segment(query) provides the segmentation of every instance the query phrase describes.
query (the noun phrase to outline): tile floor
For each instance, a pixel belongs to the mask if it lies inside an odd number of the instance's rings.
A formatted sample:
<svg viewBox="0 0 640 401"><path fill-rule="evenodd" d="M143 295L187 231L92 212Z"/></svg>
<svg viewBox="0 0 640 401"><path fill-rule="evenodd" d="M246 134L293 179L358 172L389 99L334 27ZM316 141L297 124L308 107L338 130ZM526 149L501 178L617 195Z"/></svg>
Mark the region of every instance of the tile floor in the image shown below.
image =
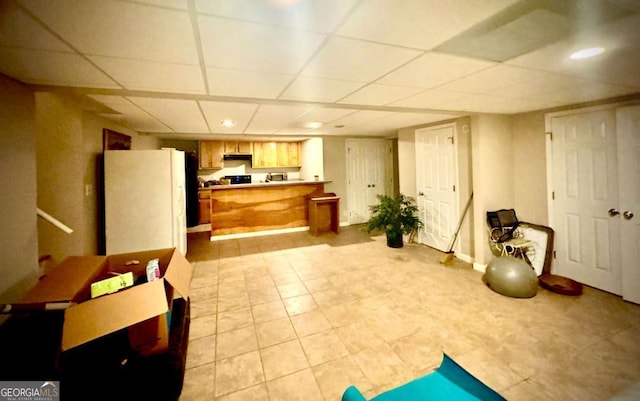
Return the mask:
<svg viewBox="0 0 640 401"><path fill-rule="evenodd" d="M508 298L492 292L481 281L481 274L458 260L452 267L438 264L441 254L427 247L411 243L400 249L387 248L383 237L366 237L357 226L344 228L339 235L327 234L312 238L307 232L211 242L206 233L189 233L188 256L195 270L192 286L192 321L182 401L261 401L338 401L347 386L356 385L367 398L432 371L439 365L443 351L508 400L607 400L640 383L640 306L622 301L619 297L587 287L581 297L562 296L541 289L533 299Z"/></svg>

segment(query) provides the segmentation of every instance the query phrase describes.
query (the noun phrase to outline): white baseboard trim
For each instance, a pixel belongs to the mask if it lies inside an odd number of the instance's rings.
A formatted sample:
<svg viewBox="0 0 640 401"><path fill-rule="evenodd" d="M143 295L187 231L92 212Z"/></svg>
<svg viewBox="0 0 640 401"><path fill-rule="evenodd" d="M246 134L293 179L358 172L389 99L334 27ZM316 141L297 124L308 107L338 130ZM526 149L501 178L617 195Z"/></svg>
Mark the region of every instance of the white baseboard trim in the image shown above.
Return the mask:
<svg viewBox="0 0 640 401"><path fill-rule="evenodd" d="M479 263L475 263L474 261L473 265L473 269L482 273L485 273L487 265Z"/></svg>

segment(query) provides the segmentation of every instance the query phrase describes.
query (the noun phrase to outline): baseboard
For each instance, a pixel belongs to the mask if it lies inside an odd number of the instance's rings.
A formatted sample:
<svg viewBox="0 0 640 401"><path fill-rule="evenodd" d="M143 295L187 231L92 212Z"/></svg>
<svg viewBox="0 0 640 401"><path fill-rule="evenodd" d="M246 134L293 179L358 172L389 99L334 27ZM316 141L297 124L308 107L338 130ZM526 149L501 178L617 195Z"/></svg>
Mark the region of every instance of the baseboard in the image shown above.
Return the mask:
<svg viewBox="0 0 640 401"><path fill-rule="evenodd" d="M487 265L479 263L475 263L474 261L473 265L473 269L482 273L485 273Z"/></svg>

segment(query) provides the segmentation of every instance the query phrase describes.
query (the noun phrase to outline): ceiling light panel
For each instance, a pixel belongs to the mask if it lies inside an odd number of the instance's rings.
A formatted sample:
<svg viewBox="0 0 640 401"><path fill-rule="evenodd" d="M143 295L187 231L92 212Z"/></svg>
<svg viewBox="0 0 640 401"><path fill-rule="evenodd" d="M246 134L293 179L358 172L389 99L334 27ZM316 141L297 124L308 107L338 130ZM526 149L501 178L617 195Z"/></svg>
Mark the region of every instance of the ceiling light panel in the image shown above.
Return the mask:
<svg viewBox="0 0 640 401"><path fill-rule="evenodd" d="M81 56L75 54L45 51L38 51L0 47L0 72L28 83L47 85L53 85L77 87L120 88L115 82Z"/></svg>
<svg viewBox="0 0 640 401"><path fill-rule="evenodd" d="M169 127L175 132L180 133L208 133L209 130L196 101L192 100L169 99L159 98L137 97L128 97L132 102Z"/></svg>
<svg viewBox="0 0 640 401"><path fill-rule="evenodd" d="M334 38L327 43L303 70L301 75L305 76L348 80L355 81L371 81L376 79L395 68L420 55L420 51L413 50L350 39Z"/></svg>
<svg viewBox="0 0 640 401"><path fill-rule="evenodd" d="M200 106L204 114L210 128L213 133L242 133L245 129L256 110L258 106L257 104L245 103L217 102L205 101L200 101ZM235 126L229 127L225 127L219 124L224 120L234 120Z"/></svg>
<svg viewBox="0 0 640 401"><path fill-rule="evenodd" d="M235 0L196 0L197 12L227 17L240 20L249 21L272 25L327 33L332 31L347 13L356 1L352 0L302 0L284 3L275 1Z"/></svg>
<svg viewBox="0 0 640 401"><path fill-rule="evenodd" d="M206 65L212 67L236 69L287 74L296 74L305 63L322 43L326 39L324 35L296 30L206 16L200 16L198 20L204 57Z"/></svg>
<svg viewBox="0 0 640 401"><path fill-rule="evenodd" d="M96 55L139 59L197 65L198 59L191 21L187 12L129 2L120 2L96 0L86 0L74 2L72 7L63 0L44 1L34 0L25 0L20 2L74 47L85 53Z"/></svg>
<svg viewBox="0 0 640 401"><path fill-rule="evenodd" d="M338 30L340 35L391 44L429 50L452 37L499 11L518 0L472 0L443 2L442 0L403 0L400 6L398 1L380 0L361 1L354 12Z"/></svg>
<svg viewBox="0 0 640 401"><path fill-rule="evenodd" d="M294 77L294 75L271 73L226 69L207 67L207 72L210 94L222 96L237 96L255 98L260 98L275 99L284 90L287 85Z"/></svg>
<svg viewBox="0 0 640 401"><path fill-rule="evenodd" d="M361 82L345 81L319 78L303 77L301 76L294 80L292 84L287 89L280 97L282 99L324 102L334 102L344 97L348 94L353 92L365 84Z"/></svg>
<svg viewBox="0 0 640 401"><path fill-rule="evenodd" d="M493 66L496 63L431 52L430 52L376 81L378 83L393 85L432 88Z"/></svg>
<svg viewBox="0 0 640 401"><path fill-rule="evenodd" d="M109 57L89 56L93 62L127 89L134 90L147 90L161 92L177 93L206 94L205 88L200 67L196 65L190 65L163 63Z"/></svg>

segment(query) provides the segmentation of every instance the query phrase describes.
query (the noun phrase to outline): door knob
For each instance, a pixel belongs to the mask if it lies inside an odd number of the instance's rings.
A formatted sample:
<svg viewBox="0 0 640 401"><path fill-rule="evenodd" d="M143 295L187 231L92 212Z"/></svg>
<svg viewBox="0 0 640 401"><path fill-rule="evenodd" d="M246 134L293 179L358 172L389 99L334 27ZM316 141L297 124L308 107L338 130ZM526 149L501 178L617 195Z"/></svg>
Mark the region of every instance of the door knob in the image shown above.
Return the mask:
<svg viewBox="0 0 640 401"><path fill-rule="evenodd" d="M418 195L420 196L424 196L424 193L423 192L419 192Z"/></svg>
<svg viewBox="0 0 640 401"><path fill-rule="evenodd" d="M634 215L632 212L626 211L624 212L623 213L623 217L627 220L633 219Z"/></svg>
<svg viewBox="0 0 640 401"><path fill-rule="evenodd" d="M612 208L608 210L608 212L609 216L613 217L620 214L618 210L614 208Z"/></svg>

